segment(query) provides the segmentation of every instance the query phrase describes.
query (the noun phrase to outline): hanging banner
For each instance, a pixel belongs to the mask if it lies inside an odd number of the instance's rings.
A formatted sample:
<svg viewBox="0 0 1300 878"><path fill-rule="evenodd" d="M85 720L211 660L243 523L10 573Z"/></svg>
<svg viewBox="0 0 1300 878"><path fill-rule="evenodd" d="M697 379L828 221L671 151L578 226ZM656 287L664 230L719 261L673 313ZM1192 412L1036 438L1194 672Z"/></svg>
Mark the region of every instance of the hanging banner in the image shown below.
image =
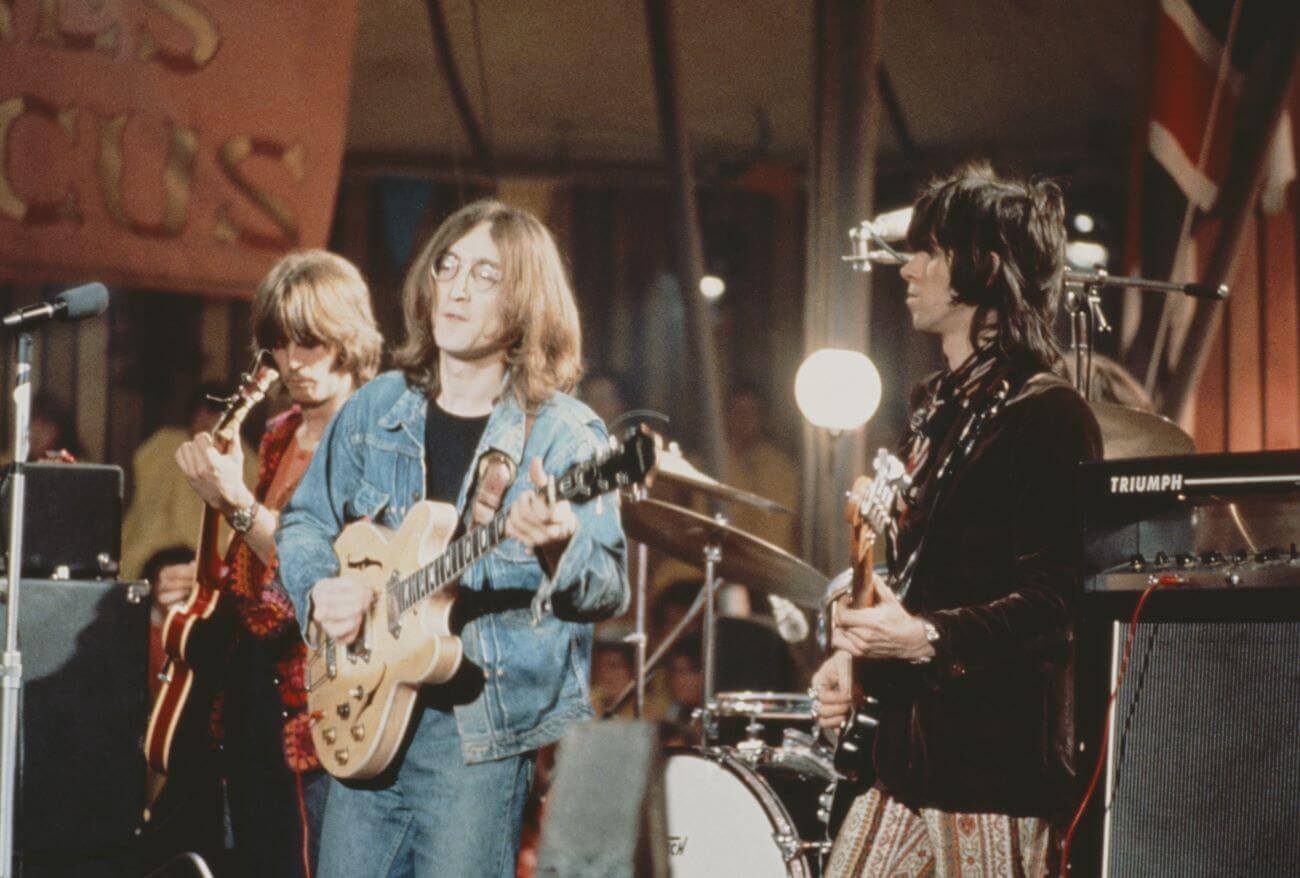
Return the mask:
<svg viewBox="0 0 1300 878"><path fill-rule="evenodd" d="M325 245L332 216L344 145L356 12L355 0L279 0L270 4L241 0L0 0L0 280L68 284L93 279L119 285L247 296L272 262L289 249Z"/></svg>

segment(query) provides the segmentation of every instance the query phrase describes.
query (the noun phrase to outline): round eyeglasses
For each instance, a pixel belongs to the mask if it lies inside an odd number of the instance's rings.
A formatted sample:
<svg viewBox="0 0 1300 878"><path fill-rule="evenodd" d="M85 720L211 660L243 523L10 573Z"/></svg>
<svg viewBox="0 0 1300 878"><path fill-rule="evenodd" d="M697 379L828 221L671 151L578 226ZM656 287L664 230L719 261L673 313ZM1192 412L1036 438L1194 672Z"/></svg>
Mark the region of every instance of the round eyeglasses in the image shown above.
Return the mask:
<svg viewBox="0 0 1300 878"><path fill-rule="evenodd" d="M474 292L479 293L493 292L498 286L503 278L502 269L494 262L481 258L468 266L468 288ZM460 274L462 263L461 258L451 252L446 252L435 261L431 269L431 273L434 279L442 283L453 283Z"/></svg>

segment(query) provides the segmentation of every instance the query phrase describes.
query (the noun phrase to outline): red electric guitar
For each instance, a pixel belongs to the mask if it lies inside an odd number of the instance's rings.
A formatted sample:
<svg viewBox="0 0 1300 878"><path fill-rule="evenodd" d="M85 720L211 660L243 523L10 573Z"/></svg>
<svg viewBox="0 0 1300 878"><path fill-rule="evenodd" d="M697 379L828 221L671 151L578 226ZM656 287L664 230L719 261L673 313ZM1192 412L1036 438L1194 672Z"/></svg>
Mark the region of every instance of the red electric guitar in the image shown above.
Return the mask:
<svg viewBox="0 0 1300 878"><path fill-rule="evenodd" d="M218 621L226 568L219 540L221 518L215 509L205 504L202 514L197 555L196 581L188 600L171 608L161 628L161 641L166 657L160 676L161 686L154 701L144 741L145 756L150 772L146 806L146 820L162 789L168 774L177 761L177 752L198 744L209 719L214 688L210 680L209 665L222 653L220 648L229 638L229 629ZM238 441L239 428L251 409L262 399L279 374L270 366L260 365L263 355L259 355L250 374L244 375L242 385L230 401L213 431L214 446L223 453Z"/></svg>

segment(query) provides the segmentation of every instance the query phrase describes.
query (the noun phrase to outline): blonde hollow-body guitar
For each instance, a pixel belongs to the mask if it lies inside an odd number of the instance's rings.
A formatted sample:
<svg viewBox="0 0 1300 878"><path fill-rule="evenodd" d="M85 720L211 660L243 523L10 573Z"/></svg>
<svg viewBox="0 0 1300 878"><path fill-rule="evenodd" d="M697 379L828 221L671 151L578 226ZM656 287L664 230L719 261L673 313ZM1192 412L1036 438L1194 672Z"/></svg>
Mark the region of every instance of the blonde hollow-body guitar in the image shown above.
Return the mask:
<svg viewBox="0 0 1300 878"><path fill-rule="evenodd" d="M349 780L375 777L392 763L405 736L421 687L446 683L459 671L464 653L452 618L461 574L505 539L506 510L453 540L459 520L454 506L422 500L411 507L398 530L393 531L363 520L348 525L333 543L341 574L363 581L375 594L357 639L344 647L316 630L305 673L312 738L322 766L334 776ZM650 434L632 428L621 441L611 440L609 449L593 459L573 466L545 489L557 500L584 502L606 492L642 482L652 472L656 448Z"/></svg>

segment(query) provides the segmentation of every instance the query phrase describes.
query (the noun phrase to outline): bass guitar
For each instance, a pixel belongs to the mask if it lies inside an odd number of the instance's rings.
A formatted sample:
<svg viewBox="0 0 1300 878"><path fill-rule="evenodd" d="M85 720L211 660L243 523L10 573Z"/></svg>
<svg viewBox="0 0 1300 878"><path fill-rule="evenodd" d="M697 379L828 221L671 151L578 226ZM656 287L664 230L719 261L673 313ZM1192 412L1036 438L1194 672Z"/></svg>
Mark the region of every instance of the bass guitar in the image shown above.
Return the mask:
<svg viewBox="0 0 1300 878"><path fill-rule="evenodd" d="M230 633L218 620L226 569L219 541L221 518L216 510L205 504L202 510L194 586L186 602L171 607L161 627L161 641L166 659L159 676L161 684L152 708L144 740L145 756L151 775L148 787L146 816L161 792L167 776L177 761L176 750L199 746L209 719L213 689L207 673ZM260 353L250 373L244 375L241 386L230 399L213 432L214 446L224 454L238 438L239 429L251 409L261 401L278 376L277 370L261 364Z"/></svg>
<svg viewBox="0 0 1300 878"><path fill-rule="evenodd" d="M340 568L368 584L376 596L364 619L361 635L348 646L340 646L316 628L305 678L312 738L322 766L337 778L372 778L393 762L405 735L421 686L447 683L462 666L463 648L453 616L461 574L505 539L506 509L452 541L459 519L452 504L423 501L413 504L396 533L362 519L347 525L333 544ZM594 459L574 465L545 488L553 500L588 501L606 492L640 483L651 474L656 457L653 435L634 427Z"/></svg>

